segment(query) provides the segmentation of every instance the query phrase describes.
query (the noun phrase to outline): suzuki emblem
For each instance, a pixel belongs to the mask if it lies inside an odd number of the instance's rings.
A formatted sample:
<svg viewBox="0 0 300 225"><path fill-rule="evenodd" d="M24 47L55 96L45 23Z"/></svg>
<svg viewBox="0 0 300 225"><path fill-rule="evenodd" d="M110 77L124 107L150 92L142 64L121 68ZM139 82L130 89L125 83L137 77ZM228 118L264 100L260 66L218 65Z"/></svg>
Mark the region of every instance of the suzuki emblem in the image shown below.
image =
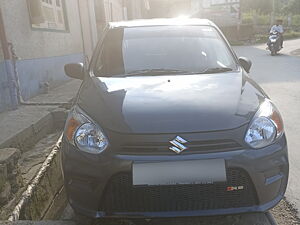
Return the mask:
<svg viewBox="0 0 300 225"><path fill-rule="evenodd" d="M189 148L184 145L185 144L188 142L186 140L179 136L177 136L174 140L170 141L171 147L169 147L170 150L175 152L175 153L179 154L184 151L188 149Z"/></svg>

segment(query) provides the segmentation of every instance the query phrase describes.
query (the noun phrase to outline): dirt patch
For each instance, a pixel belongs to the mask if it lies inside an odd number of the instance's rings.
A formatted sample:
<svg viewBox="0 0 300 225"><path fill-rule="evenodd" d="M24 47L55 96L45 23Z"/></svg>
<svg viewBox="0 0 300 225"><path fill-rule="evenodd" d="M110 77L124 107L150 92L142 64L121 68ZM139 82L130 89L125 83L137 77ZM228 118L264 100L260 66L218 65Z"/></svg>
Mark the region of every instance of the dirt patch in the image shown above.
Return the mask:
<svg viewBox="0 0 300 225"><path fill-rule="evenodd" d="M293 51L289 54L296 56L300 56L300 49L297 49Z"/></svg>
<svg viewBox="0 0 300 225"><path fill-rule="evenodd" d="M20 158L18 164L18 171L20 171L20 175L22 179L22 186L19 185L18 188L10 198L8 202L0 209L0 219L7 219L11 213L17 203L21 197L22 193L24 192L28 185L32 180L41 168L43 163L53 148L58 139L62 132L56 132L51 134L50 134L40 140L29 150L23 153Z"/></svg>
<svg viewBox="0 0 300 225"><path fill-rule="evenodd" d="M298 216L297 215L298 212L297 211L293 206L284 199L284 200L279 203L275 208L271 210L271 212L275 218L275 219L278 224L279 225L300 225L300 220Z"/></svg>

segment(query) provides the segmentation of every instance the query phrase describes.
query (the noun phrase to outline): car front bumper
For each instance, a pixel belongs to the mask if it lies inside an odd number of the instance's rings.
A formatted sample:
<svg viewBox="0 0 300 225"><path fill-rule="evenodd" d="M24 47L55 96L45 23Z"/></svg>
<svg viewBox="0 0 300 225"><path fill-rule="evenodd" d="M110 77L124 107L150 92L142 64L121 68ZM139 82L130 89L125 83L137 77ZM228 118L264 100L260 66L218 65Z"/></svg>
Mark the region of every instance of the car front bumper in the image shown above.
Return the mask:
<svg viewBox="0 0 300 225"><path fill-rule="evenodd" d="M87 154L80 151L63 139L62 150L62 163L66 189L69 201L71 205L76 212L93 218L108 217L127 217L131 218L138 217L171 217L194 216L204 216L232 214L251 212L264 212L278 204L283 197L287 186L289 169L286 138L283 136L274 144L265 148L257 150L249 149L212 153L195 154L173 155L171 158L170 155L136 155L116 154L107 152L101 155L96 156ZM162 162L169 161L206 160L208 159L224 159L226 164L226 169L238 169L245 172L253 185L253 190L255 202L249 205L238 207L224 207L210 209L209 206L204 209L196 210L185 210L186 208L175 207L170 210L153 210L147 211L139 210L133 211L121 210L103 210L100 206L104 196L107 192L107 186L113 176L121 173L132 174L132 164L138 162ZM114 202L119 200L112 197L111 201ZM144 202L141 204L150 204L150 202ZM114 189L109 193L114 193ZM132 201L136 200L133 196ZM227 199L229 203L231 199Z"/></svg>

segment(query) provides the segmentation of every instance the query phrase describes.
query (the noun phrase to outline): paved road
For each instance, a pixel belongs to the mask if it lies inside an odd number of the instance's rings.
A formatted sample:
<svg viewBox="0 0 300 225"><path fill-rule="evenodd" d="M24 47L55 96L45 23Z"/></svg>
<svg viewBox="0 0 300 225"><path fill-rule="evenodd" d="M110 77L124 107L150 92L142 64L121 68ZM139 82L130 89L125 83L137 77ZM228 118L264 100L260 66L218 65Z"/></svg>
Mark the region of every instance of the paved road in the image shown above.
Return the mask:
<svg viewBox="0 0 300 225"><path fill-rule="evenodd" d="M245 56L251 59L253 63L252 71L250 75L260 84L276 104L283 115L288 141L290 165L290 177L287 195L288 201L294 204L299 211L300 209L300 56L300 39L296 40L286 41L282 52L280 55L273 57L265 50L265 45L254 46L236 47L234 49L239 56Z"/></svg>
<svg viewBox="0 0 300 225"><path fill-rule="evenodd" d="M254 214L232 215L227 216L207 217L201 217L179 218L171 218L146 220L140 219L133 220L113 219L109 219L105 220L95 221L88 225L171 225L169 224L176 225L274 225L274 219L270 213L252 213ZM66 221L71 220L76 221L76 217L72 209L69 204L65 210L61 218L62 221Z"/></svg>

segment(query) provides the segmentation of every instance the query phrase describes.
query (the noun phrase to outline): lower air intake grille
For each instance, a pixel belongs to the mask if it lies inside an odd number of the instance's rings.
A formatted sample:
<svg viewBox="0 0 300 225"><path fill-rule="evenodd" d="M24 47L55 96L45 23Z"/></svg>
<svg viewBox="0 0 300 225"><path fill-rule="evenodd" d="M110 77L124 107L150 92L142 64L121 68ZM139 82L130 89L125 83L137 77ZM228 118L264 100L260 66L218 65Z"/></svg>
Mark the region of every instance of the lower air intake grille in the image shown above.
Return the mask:
<svg viewBox="0 0 300 225"><path fill-rule="evenodd" d="M130 174L124 173L113 176L107 185L98 210L108 212L144 212L177 211L210 210L252 206L257 204L257 196L249 176L244 170L236 169L227 169L227 176L228 180L227 183L212 184L161 186L132 186L132 177ZM228 186L243 186L244 190L232 191L227 191Z"/></svg>

